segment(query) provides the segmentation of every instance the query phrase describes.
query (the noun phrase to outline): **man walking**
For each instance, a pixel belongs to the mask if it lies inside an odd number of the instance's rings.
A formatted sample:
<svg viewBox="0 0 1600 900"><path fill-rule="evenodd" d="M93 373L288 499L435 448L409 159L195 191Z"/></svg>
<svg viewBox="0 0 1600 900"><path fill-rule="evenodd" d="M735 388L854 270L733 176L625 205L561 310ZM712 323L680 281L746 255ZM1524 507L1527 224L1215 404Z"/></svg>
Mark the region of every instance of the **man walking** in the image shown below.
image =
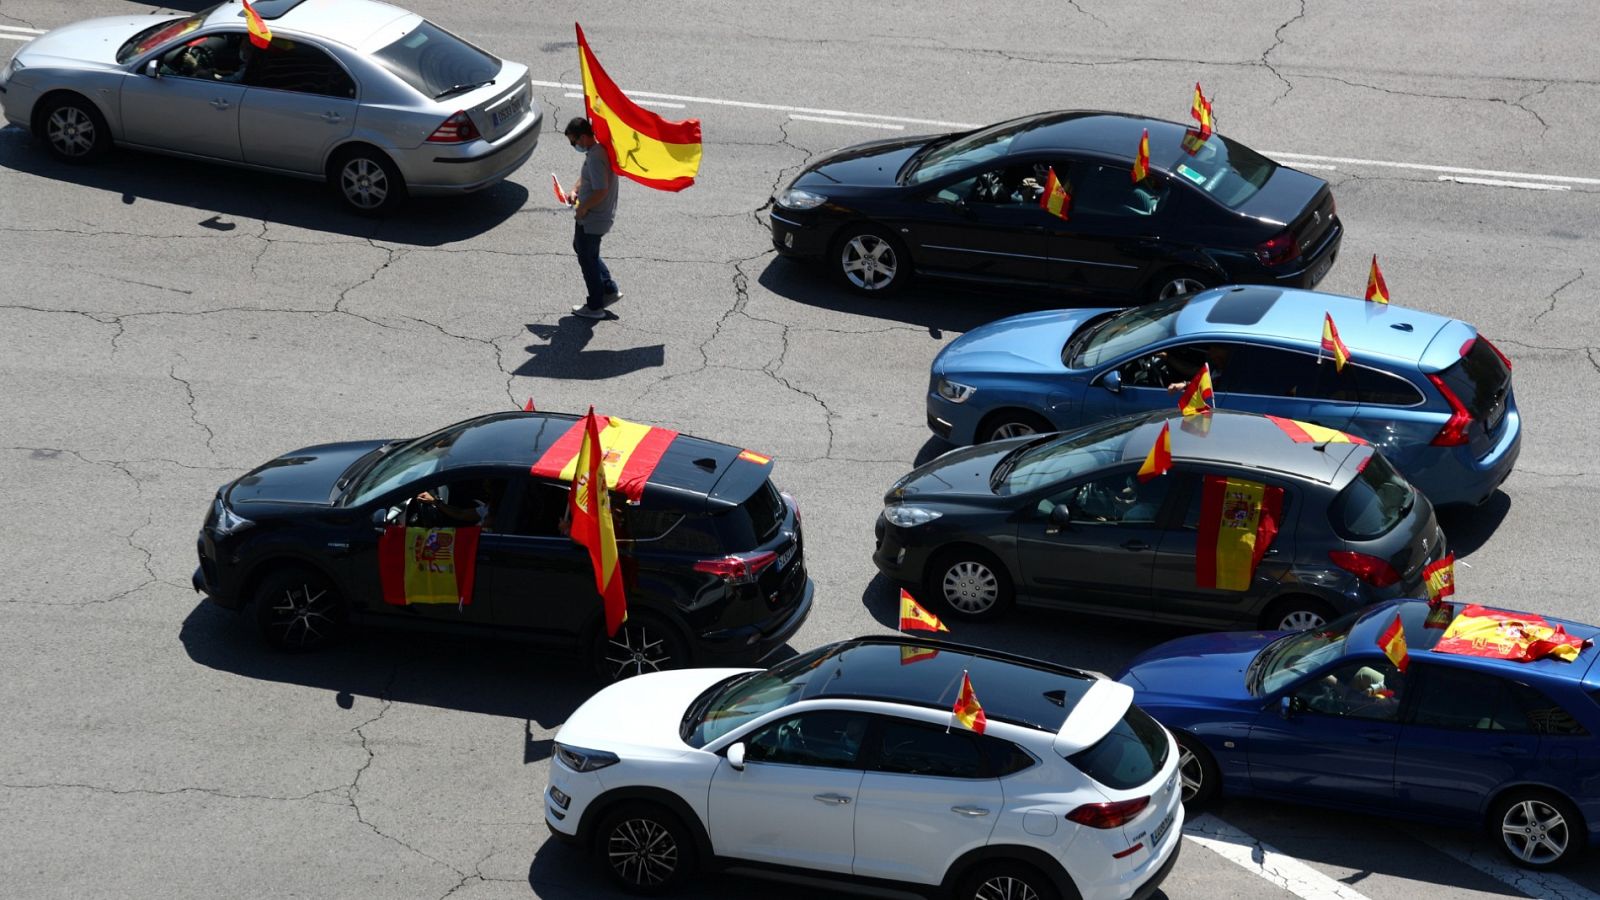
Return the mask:
<svg viewBox="0 0 1600 900"><path fill-rule="evenodd" d="M600 255L601 239L613 225L617 203L618 185L607 151L596 139L590 122L581 116L569 120L564 132L571 146L586 157L573 194L575 205L575 233L573 245L587 290L585 303L572 307L572 312L580 317L597 320L606 318L605 308L620 299L622 295Z"/></svg>

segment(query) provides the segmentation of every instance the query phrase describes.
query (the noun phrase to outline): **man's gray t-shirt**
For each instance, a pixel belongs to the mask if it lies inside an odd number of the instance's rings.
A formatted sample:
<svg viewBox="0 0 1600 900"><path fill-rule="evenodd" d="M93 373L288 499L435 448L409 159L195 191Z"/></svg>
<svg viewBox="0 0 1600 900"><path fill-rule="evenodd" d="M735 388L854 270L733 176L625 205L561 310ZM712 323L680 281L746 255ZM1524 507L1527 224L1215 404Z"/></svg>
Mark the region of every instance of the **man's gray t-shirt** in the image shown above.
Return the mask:
<svg viewBox="0 0 1600 900"><path fill-rule="evenodd" d="M618 180L612 171L609 157L605 148L597 142L587 150L582 170L581 189L578 193L578 202L583 202L597 189L606 189L606 195L592 208L588 210L579 222L587 234L605 234L611 227L614 221L618 197Z"/></svg>

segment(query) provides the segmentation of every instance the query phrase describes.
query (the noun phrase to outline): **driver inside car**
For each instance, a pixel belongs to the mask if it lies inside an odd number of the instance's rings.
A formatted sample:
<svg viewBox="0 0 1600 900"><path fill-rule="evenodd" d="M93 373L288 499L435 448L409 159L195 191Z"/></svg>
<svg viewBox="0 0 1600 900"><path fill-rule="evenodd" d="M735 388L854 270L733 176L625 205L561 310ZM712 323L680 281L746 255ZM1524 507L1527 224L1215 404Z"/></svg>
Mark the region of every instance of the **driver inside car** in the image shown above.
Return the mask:
<svg viewBox="0 0 1600 900"><path fill-rule="evenodd" d="M160 68L162 74L219 81L238 82L243 76L245 57L240 36L213 34L189 40L181 49L167 55Z"/></svg>

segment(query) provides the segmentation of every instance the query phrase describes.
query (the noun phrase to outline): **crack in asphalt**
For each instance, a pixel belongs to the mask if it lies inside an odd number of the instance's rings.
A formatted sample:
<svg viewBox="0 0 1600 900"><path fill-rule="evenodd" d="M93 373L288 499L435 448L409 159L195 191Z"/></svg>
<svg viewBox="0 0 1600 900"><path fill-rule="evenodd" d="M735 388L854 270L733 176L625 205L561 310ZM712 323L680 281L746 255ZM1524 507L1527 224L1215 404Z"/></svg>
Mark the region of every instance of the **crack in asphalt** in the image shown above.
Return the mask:
<svg viewBox="0 0 1600 900"><path fill-rule="evenodd" d="M71 266L70 268L88 272L99 277L119 283L148 287L149 288L192 296L194 291L146 282L128 278L112 275L80 266Z"/></svg>
<svg viewBox="0 0 1600 900"><path fill-rule="evenodd" d="M1544 317L1555 310L1558 300L1558 295L1563 291L1585 277L1585 270L1580 268L1577 275L1552 291L1547 296L1549 303L1546 309L1535 315L1532 322L1536 324Z"/></svg>
<svg viewBox="0 0 1600 900"><path fill-rule="evenodd" d="M192 422L206 432L205 445L208 451L214 452L213 443L216 435L212 428L200 419L196 405L197 397L192 385L189 381L176 375L175 365L169 367L168 377L184 386L187 397L187 404Z"/></svg>
<svg viewBox="0 0 1600 900"><path fill-rule="evenodd" d="M4 19L8 21L14 22L29 28L37 29L39 27L32 23L19 17L0 11L0 19Z"/></svg>
<svg viewBox="0 0 1600 900"><path fill-rule="evenodd" d="M1284 44L1283 32L1292 25L1304 18L1306 14L1306 0L1299 0L1299 12L1274 30L1274 43L1261 54L1260 64L1266 68L1285 86L1284 91L1273 100L1269 106L1274 106L1291 92L1294 87L1293 83L1281 73L1277 67L1267 58Z"/></svg>
<svg viewBox="0 0 1600 900"><path fill-rule="evenodd" d="M1528 99L1541 93L1556 82L1544 82L1541 88L1512 100L1496 97L1476 97L1460 95L1450 95L1382 87L1337 76L1321 74L1295 73L1297 78L1331 81L1352 87L1371 90L1394 96L1467 102L1493 103L1517 109L1533 117L1541 125L1541 136L1548 131L1549 125L1539 113L1522 104ZM1520 79L1499 78L1495 80L1511 81Z"/></svg>

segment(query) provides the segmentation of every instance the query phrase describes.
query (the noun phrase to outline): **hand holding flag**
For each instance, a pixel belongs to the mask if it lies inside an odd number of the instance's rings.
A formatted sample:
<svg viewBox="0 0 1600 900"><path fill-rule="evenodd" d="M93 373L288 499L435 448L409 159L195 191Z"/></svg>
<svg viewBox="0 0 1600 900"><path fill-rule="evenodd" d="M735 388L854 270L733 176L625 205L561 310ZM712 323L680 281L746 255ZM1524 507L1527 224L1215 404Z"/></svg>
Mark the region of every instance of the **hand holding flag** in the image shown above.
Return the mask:
<svg viewBox="0 0 1600 900"><path fill-rule="evenodd" d="M552 186L555 199L559 204L569 206L573 203L575 198L568 195L563 189L555 173L551 172L551 176Z"/></svg>
<svg viewBox="0 0 1600 900"><path fill-rule="evenodd" d="M1179 407L1184 416L1210 414L1213 409L1213 388L1208 363L1204 363L1200 370L1189 382L1180 399Z"/></svg>
<svg viewBox="0 0 1600 900"><path fill-rule="evenodd" d="M1385 305L1390 304L1389 293L1375 254L1373 254L1365 296L1367 301Z"/></svg>
<svg viewBox="0 0 1600 900"><path fill-rule="evenodd" d="M950 630L937 617L918 604L907 590L900 589L900 617L898 629L902 631L921 630L939 632L946 632Z"/></svg>

